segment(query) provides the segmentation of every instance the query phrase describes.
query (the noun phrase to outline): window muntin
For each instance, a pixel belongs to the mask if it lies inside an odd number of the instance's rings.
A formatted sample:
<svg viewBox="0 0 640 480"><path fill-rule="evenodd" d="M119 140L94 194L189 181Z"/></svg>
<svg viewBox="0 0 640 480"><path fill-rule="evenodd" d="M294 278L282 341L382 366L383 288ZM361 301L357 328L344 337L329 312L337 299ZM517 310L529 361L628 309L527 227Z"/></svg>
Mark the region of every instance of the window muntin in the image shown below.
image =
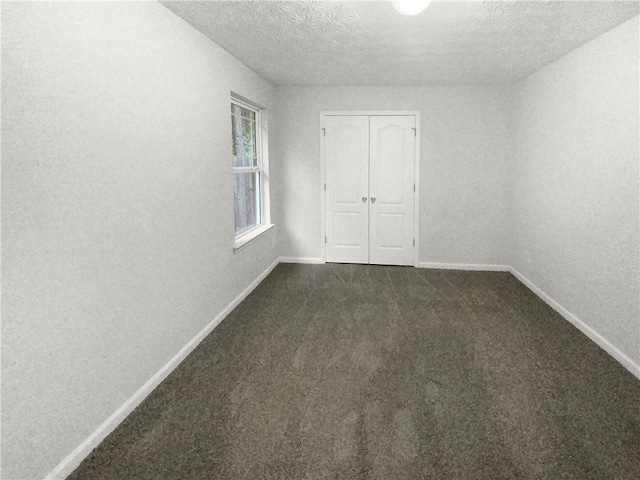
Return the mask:
<svg viewBox="0 0 640 480"><path fill-rule="evenodd" d="M260 144L260 110L233 99L231 105L232 144L234 187L235 231L236 238L243 235L263 224L263 200L262 196L263 174Z"/></svg>

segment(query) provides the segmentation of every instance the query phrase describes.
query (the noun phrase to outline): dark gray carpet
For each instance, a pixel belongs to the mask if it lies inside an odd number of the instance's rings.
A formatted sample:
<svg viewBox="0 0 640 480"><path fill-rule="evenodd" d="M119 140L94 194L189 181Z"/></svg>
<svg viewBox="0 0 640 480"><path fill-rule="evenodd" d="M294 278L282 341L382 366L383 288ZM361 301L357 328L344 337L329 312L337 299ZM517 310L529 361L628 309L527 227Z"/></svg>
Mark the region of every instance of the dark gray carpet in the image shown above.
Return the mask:
<svg viewBox="0 0 640 480"><path fill-rule="evenodd" d="M315 479L640 479L640 382L508 273L439 271L399 267L344 265L280 265L75 471L71 479Z"/></svg>

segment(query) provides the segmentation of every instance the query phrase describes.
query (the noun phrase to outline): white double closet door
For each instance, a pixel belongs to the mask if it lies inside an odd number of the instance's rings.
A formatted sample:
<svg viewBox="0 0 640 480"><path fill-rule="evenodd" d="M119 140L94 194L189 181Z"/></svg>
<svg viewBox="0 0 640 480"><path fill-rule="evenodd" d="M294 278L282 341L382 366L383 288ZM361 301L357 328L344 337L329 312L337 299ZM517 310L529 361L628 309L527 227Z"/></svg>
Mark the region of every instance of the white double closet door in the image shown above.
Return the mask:
<svg viewBox="0 0 640 480"><path fill-rule="evenodd" d="M324 117L325 204L326 262L398 265L414 265L415 164L416 118L412 115L400 116L328 116Z"/></svg>

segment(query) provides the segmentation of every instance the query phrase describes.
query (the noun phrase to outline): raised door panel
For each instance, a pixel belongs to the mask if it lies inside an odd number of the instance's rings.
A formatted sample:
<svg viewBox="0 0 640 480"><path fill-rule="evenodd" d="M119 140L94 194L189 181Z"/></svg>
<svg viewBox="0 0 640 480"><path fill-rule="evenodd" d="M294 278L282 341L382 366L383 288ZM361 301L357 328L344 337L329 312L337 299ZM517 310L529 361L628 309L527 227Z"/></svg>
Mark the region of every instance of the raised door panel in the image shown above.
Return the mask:
<svg viewBox="0 0 640 480"><path fill-rule="evenodd" d="M369 162L369 116L327 116L324 123L325 135L326 231L326 261L344 263L369 263L369 213L368 190Z"/></svg>
<svg viewBox="0 0 640 480"><path fill-rule="evenodd" d="M415 116L375 116L370 118L370 254L370 264L413 265L414 237L415 128Z"/></svg>

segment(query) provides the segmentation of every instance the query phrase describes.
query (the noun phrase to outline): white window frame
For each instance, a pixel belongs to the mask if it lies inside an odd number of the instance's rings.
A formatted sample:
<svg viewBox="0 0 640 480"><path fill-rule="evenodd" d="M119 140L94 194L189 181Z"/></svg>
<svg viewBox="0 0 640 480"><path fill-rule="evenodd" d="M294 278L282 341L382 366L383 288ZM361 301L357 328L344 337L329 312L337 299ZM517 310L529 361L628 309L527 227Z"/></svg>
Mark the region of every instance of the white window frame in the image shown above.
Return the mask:
<svg viewBox="0 0 640 480"><path fill-rule="evenodd" d="M260 195L259 199L260 205L260 217L261 223L238 235L235 235L233 248L234 252L238 252L248 244L265 233L273 227L270 216L268 161L268 149L267 120L264 108L250 101L243 97L232 92L231 96L230 103L255 112L257 166L253 167L235 167L232 162L233 193L235 199L235 174L243 172L258 172L258 178ZM235 212L234 214L234 233L235 231Z"/></svg>

